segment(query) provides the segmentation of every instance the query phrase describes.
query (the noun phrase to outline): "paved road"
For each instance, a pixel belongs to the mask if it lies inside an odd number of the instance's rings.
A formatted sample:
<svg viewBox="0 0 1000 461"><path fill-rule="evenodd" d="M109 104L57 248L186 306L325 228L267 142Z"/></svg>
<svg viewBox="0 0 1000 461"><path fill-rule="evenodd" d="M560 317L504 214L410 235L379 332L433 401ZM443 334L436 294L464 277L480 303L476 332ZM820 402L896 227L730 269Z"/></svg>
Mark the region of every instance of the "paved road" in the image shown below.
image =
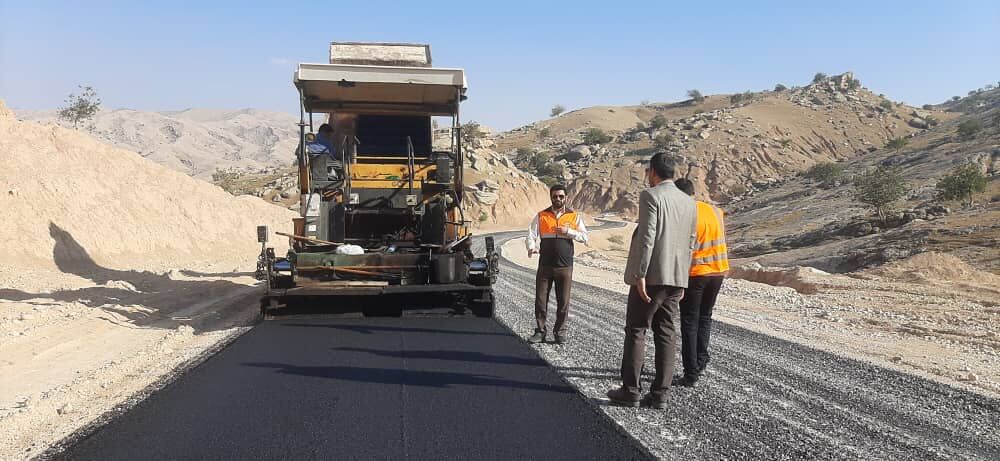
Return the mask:
<svg viewBox="0 0 1000 461"><path fill-rule="evenodd" d="M622 342L623 295L579 284L574 289L572 344L534 346L551 367L509 331L530 335L533 273L507 263L498 286L498 321L470 318L412 317L385 319L288 318L261 324L218 354L62 454L71 459L208 458L521 459L643 459L649 454L613 427L594 407L616 420L658 457L685 459L1000 459L1000 402L951 387L719 323L713 333L713 358L706 379L695 389L674 389L668 411L611 407L599 397L616 382Z"/></svg>
<svg viewBox="0 0 1000 461"><path fill-rule="evenodd" d="M648 459L648 453L600 414L529 348L494 320L473 318L419 317L360 319L296 317L264 322L214 356L61 455L67 459L488 459Z"/></svg>
<svg viewBox="0 0 1000 461"><path fill-rule="evenodd" d="M675 459L978 459L999 460L1000 452L1000 401L910 375L813 349L716 321L712 334L712 358L707 375L696 388L674 388L667 411L624 409L607 405L602 393L618 383L623 337L625 295L577 283L573 289L571 345L540 345L535 348L566 378L660 457ZM533 327L532 314L534 272L507 262L496 290L500 295L498 319L520 334L529 336ZM652 345L648 345L646 363L652 363Z"/></svg>

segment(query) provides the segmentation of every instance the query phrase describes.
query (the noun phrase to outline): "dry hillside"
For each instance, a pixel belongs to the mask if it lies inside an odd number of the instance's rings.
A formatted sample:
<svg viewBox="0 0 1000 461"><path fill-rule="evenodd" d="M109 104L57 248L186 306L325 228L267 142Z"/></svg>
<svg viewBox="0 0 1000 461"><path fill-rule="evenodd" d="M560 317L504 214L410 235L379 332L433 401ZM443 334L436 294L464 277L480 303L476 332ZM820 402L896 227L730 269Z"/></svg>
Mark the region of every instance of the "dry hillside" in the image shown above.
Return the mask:
<svg viewBox="0 0 1000 461"><path fill-rule="evenodd" d="M236 333L255 316L257 290L251 276L259 250L254 226L267 223L274 230L290 230L293 213L251 197L234 197L215 186L160 165L133 153L104 143L84 133L54 125L19 121L0 103L0 207L4 218L0 225L0 434L0 459L30 458L47 446L130 398L175 368ZM277 251L283 252L283 240L275 239Z"/></svg>
<svg viewBox="0 0 1000 461"><path fill-rule="evenodd" d="M297 119L290 114L249 109L232 111L195 109L173 112L151 112L123 109L99 112L92 121L85 123L81 129L88 132L97 139L128 150L175 170L203 179L209 179L217 169L247 171L255 171L287 165L294 160L294 151L298 136ZM48 123L58 122L54 111L18 111L18 119Z"/></svg>
<svg viewBox="0 0 1000 461"><path fill-rule="evenodd" d="M824 79L807 86L776 91L710 96L701 101L621 107L593 107L572 112L513 130L498 137L498 150L519 161L528 156L541 154L564 166L562 179L570 185L575 207L591 211L614 211L634 215L638 190L644 187L641 162L656 150L669 151L682 175L694 179L701 195L717 200L737 198L780 181L819 162L850 159L876 150L892 139L906 136L920 130L923 112L890 101L863 88L851 73ZM610 136L611 141L598 145L584 143L586 131L598 128ZM940 120L948 119L950 114L930 110Z"/></svg>
<svg viewBox="0 0 1000 461"><path fill-rule="evenodd" d="M827 186L802 177L793 177L742 201L725 205L729 212L730 250L737 257L753 257L767 265L807 265L835 272L851 271L929 251L943 252L956 256L978 268L1000 274L1000 114L1000 89L975 95L976 103L966 105L967 113L948 112L941 122L908 138L905 147L881 149L841 162L844 172L838 180ZM897 168L910 190L884 222L873 217L871 211L855 200L851 176L879 165ZM975 165L988 179L985 192L975 195L975 205L968 209L958 202L947 202L937 198L936 182L955 168L968 163ZM971 136L960 135L959 127L970 122L982 127Z"/></svg>

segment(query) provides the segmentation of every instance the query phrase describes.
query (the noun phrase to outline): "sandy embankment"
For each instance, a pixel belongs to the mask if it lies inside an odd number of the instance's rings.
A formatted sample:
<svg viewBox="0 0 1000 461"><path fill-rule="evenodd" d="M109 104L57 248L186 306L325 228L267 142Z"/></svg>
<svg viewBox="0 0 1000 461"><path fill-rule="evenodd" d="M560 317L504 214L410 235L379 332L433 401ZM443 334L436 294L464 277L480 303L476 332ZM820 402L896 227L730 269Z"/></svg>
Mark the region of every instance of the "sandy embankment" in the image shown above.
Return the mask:
<svg viewBox="0 0 1000 461"><path fill-rule="evenodd" d="M0 435L0 459L29 458L118 405L140 395L141 391L221 342L240 333L256 313L258 289L252 277L259 246L256 242L255 225L268 223L274 231L290 228L292 213L252 197L234 197L212 185L164 168L129 151L113 148L79 132L50 125L16 121L0 102L0 208L4 212L0 225Z"/></svg>
<svg viewBox="0 0 1000 461"><path fill-rule="evenodd" d="M870 273L844 275L828 274L808 268L770 269L743 272L740 276L785 285L780 286L733 278L726 279L713 316L726 323L838 354L921 376L995 397L1000 397L1000 303L998 277L969 267L956 258L945 255L926 254ZM590 248L578 245L574 280L625 294L629 290L622 280L627 245L634 225L630 227L593 232ZM537 258L527 258L523 239L514 239L504 245L503 256L515 263L530 269L537 267Z"/></svg>

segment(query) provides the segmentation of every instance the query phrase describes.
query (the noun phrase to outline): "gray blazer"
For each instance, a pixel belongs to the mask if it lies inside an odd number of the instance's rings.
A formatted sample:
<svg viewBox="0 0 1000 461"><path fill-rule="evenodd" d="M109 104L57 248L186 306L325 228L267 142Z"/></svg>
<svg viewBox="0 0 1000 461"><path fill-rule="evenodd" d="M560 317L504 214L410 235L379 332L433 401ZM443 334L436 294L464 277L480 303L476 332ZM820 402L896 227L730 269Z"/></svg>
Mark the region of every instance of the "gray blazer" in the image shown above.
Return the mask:
<svg viewBox="0 0 1000 461"><path fill-rule="evenodd" d="M676 187L672 180L667 180L645 190L640 194L638 224L631 241L624 279L627 284L634 284L638 278L645 277L647 285L664 285L687 288L692 252L696 238L697 209L695 200Z"/></svg>

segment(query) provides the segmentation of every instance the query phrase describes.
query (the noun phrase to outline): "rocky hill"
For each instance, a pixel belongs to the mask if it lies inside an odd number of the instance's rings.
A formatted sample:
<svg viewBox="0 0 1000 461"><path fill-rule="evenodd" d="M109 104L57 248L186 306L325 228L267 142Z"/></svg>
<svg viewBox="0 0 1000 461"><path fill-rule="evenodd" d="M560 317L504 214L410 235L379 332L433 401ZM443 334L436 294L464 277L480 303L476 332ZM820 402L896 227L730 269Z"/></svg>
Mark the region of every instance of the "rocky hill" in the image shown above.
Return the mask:
<svg viewBox="0 0 1000 461"><path fill-rule="evenodd" d="M1000 273L1000 89L989 89L952 102L945 106L950 112L937 114L941 120L938 124L912 134L901 147L880 149L842 161L840 178L826 185L804 177L793 177L742 201L728 204L731 254L775 265L807 265L830 271L843 272L877 265L928 251L947 253L958 257L979 269ZM910 190L883 222L854 198L851 176L877 166L896 167ZM986 190L974 196L974 205L968 208L957 202L940 200L935 186L942 177L963 164L972 164L987 177Z"/></svg>
<svg viewBox="0 0 1000 461"><path fill-rule="evenodd" d="M848 160L876 151L893 139L905 137L929 127L929 120L938 123L955 117L940 110L921 110L891 101L864 88L851 73L819 79L814 83L803 87L707 97L700 101L620 107L592 107L568 113L507 132L497 137L498 150L524 164L539 163L536 157L562 166L551 170L562 173L553 179L569 183L574 206L594 212L613 211L634 215L638 191L644 186L642 161L659 149L671 153L681 175L695 180L700 195L717 200L734 201L779 182L819 162Z"/></svg>
<svg viewBox="0 0 1000 461"><path fill-rule="evenodd" d="M297 119L290 114L249 109L231 111L198 109L192 109L176 112L150 112L121 109L99 112L92 121L86 123L81 129L102 141L133 152L170 168L201 179L210 179L216 170L255 171L287 165L293 161L295 147L298 137ZM22 120L49 123L60 123L54 111L17 111L17 117Z"/></svg>

